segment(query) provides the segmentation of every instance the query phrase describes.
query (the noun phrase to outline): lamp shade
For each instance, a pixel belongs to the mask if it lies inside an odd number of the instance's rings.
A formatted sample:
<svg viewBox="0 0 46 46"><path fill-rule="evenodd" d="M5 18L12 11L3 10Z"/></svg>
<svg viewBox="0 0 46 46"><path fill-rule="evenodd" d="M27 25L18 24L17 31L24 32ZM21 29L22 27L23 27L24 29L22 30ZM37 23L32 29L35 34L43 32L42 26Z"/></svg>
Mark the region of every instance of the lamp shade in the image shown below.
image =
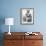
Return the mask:
<svg viewBox="0 0 46 46"><path fill-rule="evenodd" d="M5 25L13 25L14 23L14 18L5 18Z"/></svg>

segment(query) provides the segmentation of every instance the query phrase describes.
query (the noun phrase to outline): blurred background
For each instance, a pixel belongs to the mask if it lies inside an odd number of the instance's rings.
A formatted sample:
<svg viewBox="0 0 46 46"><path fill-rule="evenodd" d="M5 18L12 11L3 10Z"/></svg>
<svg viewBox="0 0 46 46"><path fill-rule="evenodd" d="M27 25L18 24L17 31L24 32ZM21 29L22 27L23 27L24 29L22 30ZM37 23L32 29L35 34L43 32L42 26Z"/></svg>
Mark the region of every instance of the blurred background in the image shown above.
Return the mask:
<svg viewBox="0 0 46 46"><path fill-rule="evenodd" d="M14 24L15 25L11 26L11 32L41 32L42 33L44 37L42 38L44 39L43 42L44 44L42 45L46 46L46 0L0 0L0 46L3 46L3 36L4 32L8 32L8 27L9 26L5 25L5 18L9 17L13 17L15 20ZM21 22L20 19L20 14L21 16L20 9L23 8L34 8L34 24L32 25L23 25L19 22Z"/></svg>

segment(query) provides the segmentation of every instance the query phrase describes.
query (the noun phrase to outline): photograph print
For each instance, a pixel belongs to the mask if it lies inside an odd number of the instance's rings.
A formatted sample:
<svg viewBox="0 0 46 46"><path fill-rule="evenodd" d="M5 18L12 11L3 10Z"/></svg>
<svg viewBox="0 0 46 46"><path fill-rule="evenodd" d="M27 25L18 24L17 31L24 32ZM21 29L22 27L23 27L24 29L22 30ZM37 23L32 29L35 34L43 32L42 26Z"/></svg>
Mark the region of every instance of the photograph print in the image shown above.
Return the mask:
<svg viewBox="0 0 46 46"><path fill-rule="evenodd" d="M21 19L20 17L21 24L34 24L34 8L21 8L20 13L21 11L20 15L21 13Z"/></svg>

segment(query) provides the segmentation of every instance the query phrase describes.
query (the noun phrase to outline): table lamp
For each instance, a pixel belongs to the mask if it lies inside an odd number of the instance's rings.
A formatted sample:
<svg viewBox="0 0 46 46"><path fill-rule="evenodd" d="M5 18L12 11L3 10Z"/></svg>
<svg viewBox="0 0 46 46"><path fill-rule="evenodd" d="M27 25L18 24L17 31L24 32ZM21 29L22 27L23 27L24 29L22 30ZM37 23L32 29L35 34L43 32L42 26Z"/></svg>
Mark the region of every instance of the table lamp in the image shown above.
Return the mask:
<svg viewBox="0 0 46 46"><path fill-rule="evenodd" d="M9 29L8 34L11 35L10 30L10 26L13 25L14 25L14 18L5 18L5 25L9 25Z"/></svg>

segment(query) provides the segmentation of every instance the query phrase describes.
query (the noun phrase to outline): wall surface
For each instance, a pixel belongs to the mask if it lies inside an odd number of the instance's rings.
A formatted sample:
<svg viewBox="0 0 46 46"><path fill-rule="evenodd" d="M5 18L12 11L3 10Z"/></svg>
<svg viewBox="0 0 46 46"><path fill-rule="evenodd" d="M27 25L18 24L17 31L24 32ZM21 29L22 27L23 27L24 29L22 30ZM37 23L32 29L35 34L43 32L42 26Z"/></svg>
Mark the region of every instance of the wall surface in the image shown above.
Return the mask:
<svg viewBox="0 0 46 46"><path fill-rule="evenodd" d="M42 32L44 36L44 46L46 46L46 0L0 0L0 30L1 34L3 32L8 32L8 26L6 24L5 26L4 19L8 17L13 17L15 20L14 24L15 25L11 26L11 32ZM20 8L34 8L34 24L32 25L24 25L20 24ZM2 37L1 35L0 37Z"/></svg>
<svg viewBox="0 0 46 46"><path fill-rule="evenodd" d="M45 27L46 23L46 20L45 22L46 18L46 0L18 0L20 1L16 0L1 0L1 10L0 8L1 11L0 18L3 17L1 18L6 17L4 18L9 17L13 17L15 20L14 26L11 27L11 31L30 31L30 32L33 31L39 31L43 32L46 31L46 25ZM24 25L20 24L20 8L34 8L34 24L32 25ZM4 24L0 26L2 27L1 28L2 32L8 31L8 27ZM18 29L19 29L20 30L18 30Z"/></svg>

